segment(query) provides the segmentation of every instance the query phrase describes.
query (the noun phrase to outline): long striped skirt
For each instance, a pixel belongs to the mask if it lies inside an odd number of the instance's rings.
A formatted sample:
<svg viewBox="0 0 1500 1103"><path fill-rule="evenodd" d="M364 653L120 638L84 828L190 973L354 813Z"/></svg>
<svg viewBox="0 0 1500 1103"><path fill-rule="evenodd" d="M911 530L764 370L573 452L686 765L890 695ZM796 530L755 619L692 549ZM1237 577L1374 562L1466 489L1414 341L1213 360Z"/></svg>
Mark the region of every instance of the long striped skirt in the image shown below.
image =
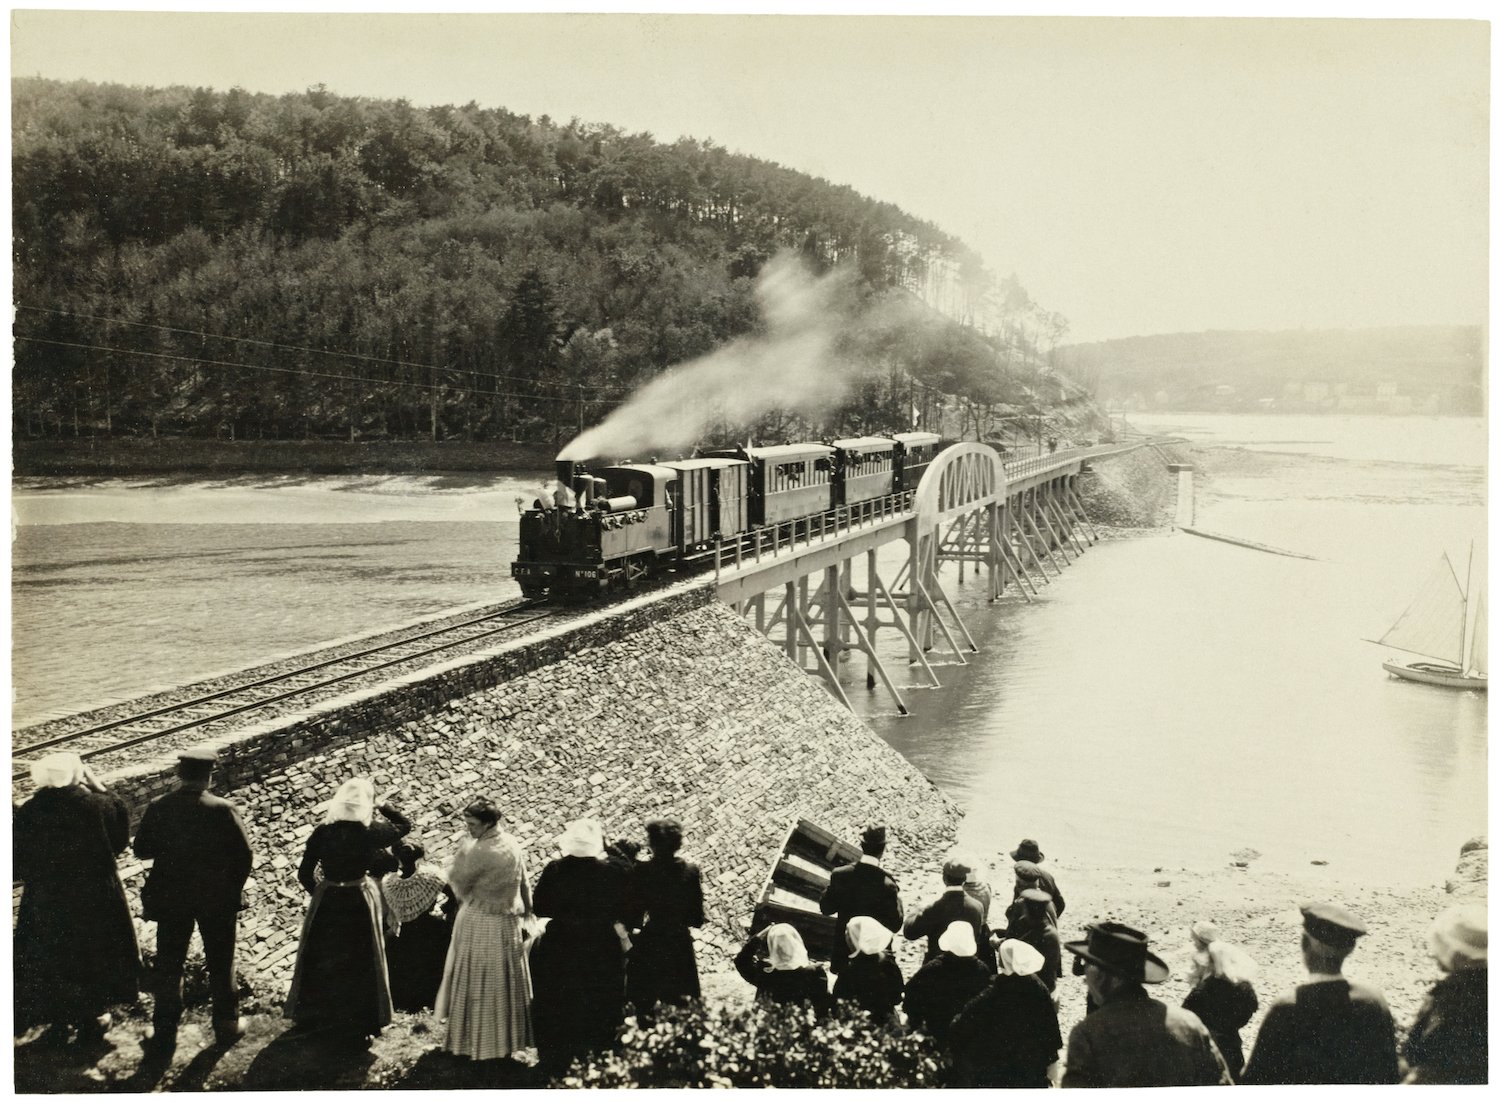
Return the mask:
<svg viewBox="0 0 1500 1103"><path fill-rule="evenodd" d="M370 878L352 882L320 882L314 890L303 925L293 978L284 1014L303 1025L373 1036L391 1022L392 1012L382 927L382 904L378 889Z"/></svg>
<svg viewBox="0 0 1500 1103"><path fill-rule="evenodd" d="M521 916L486 913L464 903L457 916L435 1009L438 1019L448 1019L444 1048L455 1054L481 1060L503 1058L533 1045L530 975L521 937Z"/></svg>

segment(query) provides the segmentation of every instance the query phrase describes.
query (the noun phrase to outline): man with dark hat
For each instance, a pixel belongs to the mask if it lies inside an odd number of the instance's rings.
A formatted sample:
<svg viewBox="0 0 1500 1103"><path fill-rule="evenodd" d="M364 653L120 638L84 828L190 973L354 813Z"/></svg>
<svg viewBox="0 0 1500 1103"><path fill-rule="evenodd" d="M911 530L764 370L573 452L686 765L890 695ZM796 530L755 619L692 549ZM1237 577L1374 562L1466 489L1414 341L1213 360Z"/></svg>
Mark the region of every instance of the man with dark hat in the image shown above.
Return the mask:
<svg viewBox="0 0 1500 1103"><path fill-rule="evenodd" d="M253 858L246 830L234 803L208 792L217 758L213 752L192 750L178 756L179 788L153 801L145 811L132 848L138 857L154 861L142 892L143 918L157 922L154 1030L148 1047L169 1054L175 1047L177 1029L183 1009L182 976L189 943L195 924L199 930L210 980L214 1030L219 1044L231 1044L245 1033L245 1022L239 1015L234 963L237 918Z"/></svg>
<svg viewBox="0 0 1500 1103"><path fill-rule="evenodd" d="M1340 906L1321 902L1301 904L1302 921L1301 952L1310 981L1275 999L1266 1013L1241 1081L1245 1084L1391 1084L1400 1080L1393 1020L1382 992L1342 976L1343 962L1367 928L1359 918Z"/></svg>
<svg viewBox="0 0 1500 1103"><path fill-rule="evenodd" d="M1069 1037L1063 1086L1113 1088L1232 1084L1231 1076L1206 1027L1194 1014L1149 997L1142 985L1164 982L1171 974L1164 961L1148 949L1149 939L1141 932L1115 921L1088 925L1085 939L1063 945L1083 963L1089 994L1099 1007L1075 1027Z"/></svg>
<svg viewBox="0 0 1500 1103"><path fill-rule="evenodd" d="M886 827L870 826L862 832L861 845L863 855L858 862L838 867L831 872L828 886L819 901L822 914L837 916L836 934L830 962L831 972L840 972L849 955L845 932L851 918L862 915L874 918L890 931L901 930L904 911L896 881L879 866L886 847Z"/></svg>
<svg viewBox="0 0 1500 1103"><path fill-rule="evenodd" d="M1054 921L1065 911L1065 901L1055 879L1051 873L1040 867L1044 857L1035 839L1023 839L1020 845L1009 853L1014 863L1015 880L1012 905L1007 909L1007 922L1015 922L1022 910L1019 901L1022 893L1028 889L1038 889L1047 893L1052 899L1052 908Z"/></svg>

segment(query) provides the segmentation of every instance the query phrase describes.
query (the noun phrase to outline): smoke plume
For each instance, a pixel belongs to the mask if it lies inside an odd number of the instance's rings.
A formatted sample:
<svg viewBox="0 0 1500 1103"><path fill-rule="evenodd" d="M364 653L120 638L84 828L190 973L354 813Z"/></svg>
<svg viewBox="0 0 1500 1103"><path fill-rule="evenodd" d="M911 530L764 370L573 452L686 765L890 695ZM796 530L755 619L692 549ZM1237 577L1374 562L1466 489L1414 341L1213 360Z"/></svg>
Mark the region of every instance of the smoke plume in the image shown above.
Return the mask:
<svg viewBox="0 0 1500 1103"><path fill-rule="evenodd" d="M814 419L835 405L845 394L850 372L848 361L838 354L838 342L850 322L846 296L850 279L841 269L816 278L791 254L780 254L764 267L755 288L765 325L764 333L736 340L700 358L674 366L638 390L599 425L580 434L560 452L558 459L580 460L598 457L643 459L655 452L677 454L701 438L708 426L721 423L746 424L774 410L792 410Z"/></svg>

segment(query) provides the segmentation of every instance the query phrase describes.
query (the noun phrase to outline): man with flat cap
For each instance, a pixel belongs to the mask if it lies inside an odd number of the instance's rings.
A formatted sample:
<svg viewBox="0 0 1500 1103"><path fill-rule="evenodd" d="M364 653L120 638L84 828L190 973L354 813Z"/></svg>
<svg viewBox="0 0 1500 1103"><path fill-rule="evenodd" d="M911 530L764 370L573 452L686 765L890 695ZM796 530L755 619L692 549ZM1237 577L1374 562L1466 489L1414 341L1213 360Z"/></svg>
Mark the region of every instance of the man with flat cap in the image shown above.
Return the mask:
<svg viewBox="0 0 1500 1103"><path fill-rule="evenodd" d="M951 857L943 865L942 875L945 888L942 895L907 920L902 933L907 940L927 939L927 947L923 962L933 961L940 953L939 940L952 921L963 921L971 926L976 943L978 959L994 971L995 957L989 931L985 925L983 907L964 887L972 868L963 858Z"/></svg>
<svg viewBox="0 0 1500 1103"><path fill-rule="evenodd" d="M1315 902L1301 905L1303 924L1301 951L1310 981L1277 998L1267 1010L1242 1078L1243 1084L1394 1084L1400 1079L1392 1016L1380 991L1342 976L1343 962L1367 928L1359 918L1338 905Z"/></svg>
<svg viewBox="0 0 1500 1103"><path fill-rule="evenodd" d="M821 913L837 917L835 942L831 953L830 970L836 973L841 971L849 953L844 933L851 918L862 915L874 918L890 931L901 930L904 911L896 881L880 867L880 862L886 848L886 827L873 825L863 831L861 841L862 857L855 863L834 868L820 902Z"/></svg>
<svg viewBox="0 0 1500 1103"><path fill-rule="evenodd" d="M1072 1030L1068 1042L1063 1087L1121 1088L1232 1084L1232 1078L1206 1027L1195 1014L1149 997L1142 985L1162 982L1171 975L1164 961L1148 949L1148 938L1141 932L1115 921L1088 925L1086 939L1063 944L1085 965L1084 974L1090 995L1098 1007Z"/></svg>
<svg viewBox="0 0 1500 1103"><path fill-rule="evenodd" d="M138 857L154 861L142 892L143 918L157 921L156 992L150 1048L167 1054L173 1050L183 1007L182 974L194 925L198 926L210 980L214 1032L219 1044L231 1044L245 1033L245 1022L239 1015L234 963L237 917L253 859L247 833L235 804L209 792L216 756L210 751L191 751L179 755L177 789L151 802L144 814L132 848Z"/></svg>

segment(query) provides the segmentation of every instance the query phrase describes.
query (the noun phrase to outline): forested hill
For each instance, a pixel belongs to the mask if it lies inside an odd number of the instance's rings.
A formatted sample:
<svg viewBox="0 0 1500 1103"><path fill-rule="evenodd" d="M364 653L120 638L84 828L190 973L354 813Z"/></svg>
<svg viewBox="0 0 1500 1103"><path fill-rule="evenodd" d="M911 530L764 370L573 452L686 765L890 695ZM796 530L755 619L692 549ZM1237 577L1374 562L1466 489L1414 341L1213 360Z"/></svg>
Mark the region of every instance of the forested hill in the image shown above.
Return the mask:
<svg viewBox="0 0 1500 1103"><path fill-rule="evenodd" d="M1350 330L1220 331L1158 335L1060 347L1057 351L1058 367L1110 405L1126 402L1135 409L1268 409L1299 412L1330 410L1354 412L1479 414L1483 412L1486 357L1484 334L1479 326L1407 326Z"/></svg>
<svg viewBox="0 0 1500 1103"><path fill-rule="evenodd" d="M23 79L12 82L16 361L13 422L17 435L165 434L271 438L556 440L600 419L644 380L762 327L755 280L774 255L794 250L813 273L847 270L849 315L884 322L840 330L839 348L863 373L817 430L904 429L944 391L975 413L1061 397L1038 346L1066 323L1034 305L1014 278L997 284L959 241L888 203L697 139L666 144L604 125L552 122L476 105L429 107L335 95L321 88L284 96L180 88L154 89ZM999 302L1012 321L992 336L921 306L938 275L965 300Z"/></svg>

